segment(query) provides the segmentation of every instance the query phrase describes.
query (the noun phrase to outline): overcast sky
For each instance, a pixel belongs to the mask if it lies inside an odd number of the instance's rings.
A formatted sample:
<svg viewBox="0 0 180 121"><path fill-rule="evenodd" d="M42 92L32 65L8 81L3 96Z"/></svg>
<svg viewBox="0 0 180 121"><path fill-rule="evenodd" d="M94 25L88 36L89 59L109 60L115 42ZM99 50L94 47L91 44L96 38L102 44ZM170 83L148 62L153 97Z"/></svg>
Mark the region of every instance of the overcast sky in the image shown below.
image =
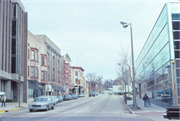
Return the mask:
<svg viewBox="0 0 180 121"><path fill-rule="evenodd" d="M43 34L47 35L61 50L61 55L68 53L72 61L70 66L80 66L85 70L84 75L88 73L95 73L98 75L103 76L104 79L113 79L117 78L117 64L120 57L118 53L120 46L130 50L131 43L130 34L130 29L129 27L125 29L120 25L120 21L124 21L132 23L133 34L134 48L134 53L135 61L139 54L164 5L165 3L171 1L169 0L113 0L21 0L25 8L28 13L28 28L34 35Z"/></svg>

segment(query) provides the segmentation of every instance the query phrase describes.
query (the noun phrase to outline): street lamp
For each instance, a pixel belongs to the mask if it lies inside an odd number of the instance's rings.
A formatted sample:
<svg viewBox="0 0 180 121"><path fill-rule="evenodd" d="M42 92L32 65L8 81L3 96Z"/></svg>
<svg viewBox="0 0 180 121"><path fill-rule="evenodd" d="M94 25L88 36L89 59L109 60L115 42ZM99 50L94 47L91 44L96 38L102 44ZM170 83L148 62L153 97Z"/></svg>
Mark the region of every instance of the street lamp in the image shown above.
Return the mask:
<svg viewBox="0 0 180 121"><path fill-rule="evenodd" d="M131 23L127 23L122 21L119 23L123 25L123 28L127 28L130 24L131 38L131 49L132 59L132 63L133 77L133 108L136 109L137 109L136 96L135 83L135 77L134 64L134 60L133 47L133 41L132 32L132 28Z"/></svg>

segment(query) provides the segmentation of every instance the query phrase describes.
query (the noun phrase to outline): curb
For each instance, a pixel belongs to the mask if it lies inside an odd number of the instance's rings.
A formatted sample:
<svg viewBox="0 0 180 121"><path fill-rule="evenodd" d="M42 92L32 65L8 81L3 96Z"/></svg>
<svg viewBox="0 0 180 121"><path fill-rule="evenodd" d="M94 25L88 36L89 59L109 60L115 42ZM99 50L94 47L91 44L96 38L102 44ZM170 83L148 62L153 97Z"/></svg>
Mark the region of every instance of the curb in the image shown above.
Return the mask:
<svg viewBox="0 0 180 121"><path fill-rule="evenodd" d="M0 113L10 112L11 111L16 111L20 109L16 108L15 109L7 110L0 111Z"/></svg>
<svg viewBox="0 0 180 121"><path fill-rule="evenodd" d="M124 103L130 112L131 113L134 115L134 113L124 101L123 99L123 101Z"/></svg>

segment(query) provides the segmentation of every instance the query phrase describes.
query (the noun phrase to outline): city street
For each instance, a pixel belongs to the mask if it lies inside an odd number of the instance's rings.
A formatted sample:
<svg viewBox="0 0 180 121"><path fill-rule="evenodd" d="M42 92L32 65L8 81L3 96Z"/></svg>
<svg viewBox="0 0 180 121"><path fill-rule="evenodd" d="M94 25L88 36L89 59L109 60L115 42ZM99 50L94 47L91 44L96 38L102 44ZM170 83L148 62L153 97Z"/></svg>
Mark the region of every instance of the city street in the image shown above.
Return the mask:
<svg viewBox="0 0 180 121"><path fill-rule="evenodd" d="M57 120L65 121L69 120L78 121L85 121L83 120L90 121L105 121L103 120L110 121L118 120L137 121L144 121L144 120L148 121L152 121L152 119L144 118L146 117L136 116L129 113L126 109L124 105L121 100L123 98L117 95L110 95L106 94L102 95L101 93L101 95L94 97L90 97L80 98L76 100L68 101L64 101L64 102L57 105L54 110L44 111L39 111L31 112L30 113L28 109L23 109L16 111L5 113L0 114L1 120L4 121L34 121L47 121L51 120L52 121Z"/></svg>

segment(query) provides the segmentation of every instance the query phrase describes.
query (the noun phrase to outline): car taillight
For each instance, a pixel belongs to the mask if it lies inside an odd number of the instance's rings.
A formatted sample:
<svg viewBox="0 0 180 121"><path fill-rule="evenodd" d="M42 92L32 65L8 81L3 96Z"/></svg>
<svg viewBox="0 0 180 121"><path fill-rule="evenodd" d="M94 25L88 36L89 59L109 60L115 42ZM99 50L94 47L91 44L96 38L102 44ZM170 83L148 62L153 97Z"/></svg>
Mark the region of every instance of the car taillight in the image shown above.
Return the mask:
<svg viewBox="0 0 180 121"><path fill-rule="evenodd" d="M166 113L168 113L168 110L166 110Z"/></svg>

